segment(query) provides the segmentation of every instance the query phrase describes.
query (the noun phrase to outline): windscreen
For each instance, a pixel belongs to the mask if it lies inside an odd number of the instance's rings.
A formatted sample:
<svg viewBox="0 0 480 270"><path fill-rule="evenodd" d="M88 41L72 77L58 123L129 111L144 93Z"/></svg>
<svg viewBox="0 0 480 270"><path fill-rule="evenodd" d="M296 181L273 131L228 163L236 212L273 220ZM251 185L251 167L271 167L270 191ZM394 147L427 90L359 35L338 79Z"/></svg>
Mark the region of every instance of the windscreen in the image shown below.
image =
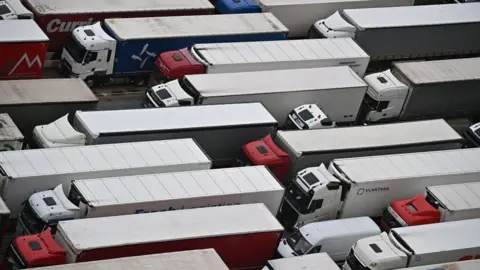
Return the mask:
<svg viewBox="0 0 480 270"><path fill-rule="evenodd" d="M298 113L300 117L303 121L307 121L315 117L310 113L311 112L307 109L306 109L304 110L303 110Z"/></svg>
<svg viewBox="0 0 480 270"><path fill-rule="evenodd" d="M168 99L172 97L166 89L163 89L159 90L155 92L158 97L162 100Z"/></svg>

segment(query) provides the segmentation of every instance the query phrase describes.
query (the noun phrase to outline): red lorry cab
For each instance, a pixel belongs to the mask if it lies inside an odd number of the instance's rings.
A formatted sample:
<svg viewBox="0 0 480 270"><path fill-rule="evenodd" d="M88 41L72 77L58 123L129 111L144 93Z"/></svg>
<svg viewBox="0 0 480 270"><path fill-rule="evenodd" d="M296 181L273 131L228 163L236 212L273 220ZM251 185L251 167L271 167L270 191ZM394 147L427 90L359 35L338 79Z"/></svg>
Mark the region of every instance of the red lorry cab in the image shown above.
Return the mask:
<svg viewBox="0 0 480 270"><path fill-rule="evenodd" d="M179 79L186 75L197 74L204 74L206 70L204 65L196 60L190 53L188 48L184 48L180 50L169 51L162 53L158 56L155 63L158 69L168 80Z"/></svg>
<svg viewBox="0 0 480 270"><path fill-rule="evenodd" d="M391 210L389 211L394 211L395 214L388 213L388 209L386 209L382 218L381 223L382 227L387 231L395 227L412 226L429 224L436 223L440 222L441 213L429 203L426 200L424 196L420 192L416 197L408 199L394 201L390 206ZM404 222L399 221L396 215Z"/></svg>
<svg viewBox="0 0 480 270"><path fill-rule="evenodd" d="M252 165L263 165L268 167L277 178L281 181L285 179L287 174L290 167L290 158L288 154L277 146L276 145L271 135L267 135L266 137L260 140L254 141L247 144L242 147L243 153Z"/></svg>

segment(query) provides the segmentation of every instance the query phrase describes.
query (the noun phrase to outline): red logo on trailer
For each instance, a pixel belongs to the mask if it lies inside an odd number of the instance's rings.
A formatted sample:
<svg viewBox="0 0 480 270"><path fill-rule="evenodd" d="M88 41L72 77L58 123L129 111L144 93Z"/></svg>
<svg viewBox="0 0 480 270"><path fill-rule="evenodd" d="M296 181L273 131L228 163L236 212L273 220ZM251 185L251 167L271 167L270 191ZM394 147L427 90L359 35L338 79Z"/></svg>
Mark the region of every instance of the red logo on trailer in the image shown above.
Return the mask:
<svg viewBox="0 0 480 270"><path fill-rule="evenodd" d="M43 42L33 43L18 43L2 44L3 50L9 54L4 54L0 59L0 79L22 79L41 78L47 49L49 43Z"/></svg>

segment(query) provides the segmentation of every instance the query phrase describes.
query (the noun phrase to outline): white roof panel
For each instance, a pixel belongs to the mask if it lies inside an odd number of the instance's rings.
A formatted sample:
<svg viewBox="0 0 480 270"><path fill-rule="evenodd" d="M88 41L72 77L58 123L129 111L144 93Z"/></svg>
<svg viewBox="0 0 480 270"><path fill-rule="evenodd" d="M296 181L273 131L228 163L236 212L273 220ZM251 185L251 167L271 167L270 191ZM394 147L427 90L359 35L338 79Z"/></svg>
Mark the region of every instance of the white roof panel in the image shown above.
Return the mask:
<svg viewBox="0 0 480 270"><path fill-rule="evenodd" d="M230 35L254 34L269 33L287 33L288 29L271 13L252 13L248 14L207 15L191 16L157 17L106 19L104 24L121 40L131 40L156 38L217 36Z"/></svg>
<svg viewBox="0 0 480 270"><path fill-rule="evenodd" d="M476 260L463 261L455 262L451 262L439 264L423 266L416 267L412 267L399 269L397 270L476 270L480 269L480 260L476 258Z"/></svg>
<svg viewBox="0 0 480 270"><path fill-rule="evenodd" d="M363 149L391 147L406 145L425 144L438 142L463 141L462 137L442 119L433 120L417 121L378 125L349 127L330 129L320 129L304 131L278 131L276 139L280 140L299 156L305 153L318 152L338 152L350 149ZM291 77L287 79L294 80Z"/></svg>
<svg viewBox="0 0 480 270"><path fill-rule="evenodd" d="M473 148L469 149L464 149L426 152L388 155L374 156L353 158L337 159L333 161L353 182L361 182L376 181L380 179L387 180L393 180L402 178L427 177L438 175L453 175L480 172L478 161L480 158L480 148ZM464 166L455 166L459 163L465 161Z"/></svg>
<svg viewBox="0 0 480 270"><path fill-rule="evenodd" d="M351 58L370 58L351 38L340 38L338 39L316 39L294 40L261 41L249 42L221 43L197 44L192 47L198 54L202 55L202 59L211 65L232 64L250 62L248 63L282 61L293 61L308 60L317 61L322 59ZM257 55L253 58L251 55Z"/></svg>
<svg viewBox="0 0 480 270"><path fill-rule="evenodd" d="M137 256L122 258L89 262L69 264L54 266L44 267L44 269L57 270L142 270L165 269L186 270L228 270L228 268L213 248L200 250L184 251L141 256Z"/></svg>
<svg viewBox="0 0 480 270"><path fill-rule="evenodd" d="M366 89L367 85L356 73L347 66L337 66L333 67L302 69L278 70L247 72L225 73L216 73L192 75L185 76L199 94L204 98L224 96L249 95L286 92L309 91L319 90L323 89L327 90L345 88L362 88Z"/></svg>
<svg viewBox="0 0 480 270"><path fill-rule="evenodd" d="M427 187L428 192L439 200L445 208L451 211L457 211L475 209L480 209L480 182L475 183L466 183L447 185L433 186Z"/></svg>
<svg viewBox="0 0 480 270"><path fill-rule="evenodd" d="M96 206L100 206L153 201L185 198L204 197L215 195L220 196L225 196L231 194L266 191L271 190L284 190L274 176L263 166L255 166L251 167L245 167L222 169L194 171L159 174L132 176L79 180L72 181L89 205Z"/></svg>
<svg viewBox="0 0 480 270"><path fill-rule="evenodd" d="M48 42L49 40L45 33L41 29L34 20L3 20L0 26L0 43L18 43L41 42ZM11 30L14 29L14 31Z"/></svg>
<svg viewBox="0 0 480 270"><path fill-rule="evenodd" d="M118 169L137 168L152 166L160 166L176 164L201 163L210 164L209 159L192 139L179 139L173 140L98 145L60 148L41 149L0 152L0 164L8 176L13 178L22 177L28 177L44 175L71 174L92 171L102 171ZM156 156L151 155L144 156L139 149L145 148L145 145L156 151ZM162 152L163 147L170 148L170 151L175 151L175 161L171 161L169 153ZM150 165L145 162L146 158L153 159L154 165ZM175 149L175 144L180 144L185 147Z"/></svg>
<svg viewBox="0 0 480 270"><path fill-rule="evenodd" d="M24 137L9 115L5 113L1 113L3 114L0 114L0 122L2 125L2 127L0 127L0 142L4 142L3 143L7 142L16 141L18 140L23 141Z"/></svg>
<svg viewBox="0 0 480 270"><path fill-rule="evenodd" d="M414 252L417 256L439 252L445 252L447 249L452 251L465 249L476 248L480 247L480 234L472 233L473 232L480 227L480 219L472 219L468 220L446 222L417 226L412 226L393 229ZM451 240L455 238L455 242Z"/></svg>
<svg viewBox="0 0 480 270"><path fill-rule="evenodd" d="M164 242L207 237L214 237L253 233L283 231L283 228L264 204L242 204L244 205L224 206L192 209L130 215L74 220L59 222L57 234L61 234L73 251L78 254L84 250L147 243Z"/></svg>
<svg viewBox="0 0 480 270"><path fill-rule="evenodd" d="M0 81L0 106L5 105L26 104L49 103L82 102L94 102L99 100L92 91L88 87L82 79L36 79L34 80L8 80ZM32 20L6 20L1 22L20 21L30 21L35 22Z"/></svg>
<svg viewBox="0 0 480 270"><path fill-rule="evenodd" d="M469 5L435 5L413 6L391 7L372 8L352 9L347 9L343 10L343 15L352 23L361 29L376 28L401 27L435 25L458 24L467 23L480 22L480 3L469 3Z"/></svg>
<svg viewBox="0 0 480 270"><path fill-rule="evenodd" d="M278 270L338 270L340 269L337 264L333 261L327 253L319 253L315 254L310 254L301 256L297 256L272 260L268 262L273 268L271 269Z"/></svg>
<svg viewBox="0 0 480 270"><path fill-rule="evenodd" d="M158 109L143 109L123 110L101 111L78 111L75 116L92 134L99 134L118 133L138 131L167 131L182 130L199 129L211 127L224 127L258 125L276 125L277 122L261 103L238 103L236 104L209 105L182 107L174 107Z"/></svg>
<svg viewBox="0 0 480 270"><path fill-rule="evenodd" d="M395 63L394 66L395 71L399 71L403 74L412 82L417 85L420 84L449 82L461 81L478 80L480 79L480 57L478 58L467 58L431 61L419 61Z"/></svg>
<svg viewBox="0 0 480 270"><path fill-rule="evenodd" d="M110 0L91 0L73 1L51 0L26 0L27 5L38 15L71 14L114 13L124 12L128 13L133 12L149 12L159 11L170 12L187 10L213 10L214 8L212 4L207 0L137 0L133 1L127 0L116 0L113 2Z"/></svg>

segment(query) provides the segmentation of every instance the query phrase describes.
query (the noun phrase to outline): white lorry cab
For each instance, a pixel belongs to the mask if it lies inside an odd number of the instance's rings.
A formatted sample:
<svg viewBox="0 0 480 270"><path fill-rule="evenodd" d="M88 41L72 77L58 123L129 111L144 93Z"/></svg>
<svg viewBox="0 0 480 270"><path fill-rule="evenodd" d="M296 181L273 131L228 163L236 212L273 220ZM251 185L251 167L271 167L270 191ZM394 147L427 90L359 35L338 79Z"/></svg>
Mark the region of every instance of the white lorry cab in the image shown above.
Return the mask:
<svg viewBox="0 0 480 270"><path fill-rule="evenodd" d="M0 19L2 20L23 19L33 19L34 17L33 13L29 10L22 4L21 0L1 0L0 3Z"/></svg>
<svg viewBox="0 0 480 270"><path fill-rule="evenodd" d="M360 217L356 218L351 218L311 223L306 225L297 230L291 235L280 242L277 251L281 256L285 258L323 252L328 254L335 262L342 263L346 258L350 249L359 239L380 234L381 231L374 221L368 217Z"/></svg>
<svg viewBox="0 0 480 270"><path fill-rule="evenodd" d="M340 270L336 263L325 253L319 253L317 254L312 254L308 255L285 258L270 260L267 263L261 270Z"/></svg>
<svg viewBox="0 0 480 270"><path fill-rule="evenodd" d="M388 270L413 267L446 262L468 260L477 256L480 252L480 234L476 233L480 225L480 219L466 220L433 224L392 229L389 233L384 232L378 235L361 239L353 246L343 267L344 270Z"/></svg>

